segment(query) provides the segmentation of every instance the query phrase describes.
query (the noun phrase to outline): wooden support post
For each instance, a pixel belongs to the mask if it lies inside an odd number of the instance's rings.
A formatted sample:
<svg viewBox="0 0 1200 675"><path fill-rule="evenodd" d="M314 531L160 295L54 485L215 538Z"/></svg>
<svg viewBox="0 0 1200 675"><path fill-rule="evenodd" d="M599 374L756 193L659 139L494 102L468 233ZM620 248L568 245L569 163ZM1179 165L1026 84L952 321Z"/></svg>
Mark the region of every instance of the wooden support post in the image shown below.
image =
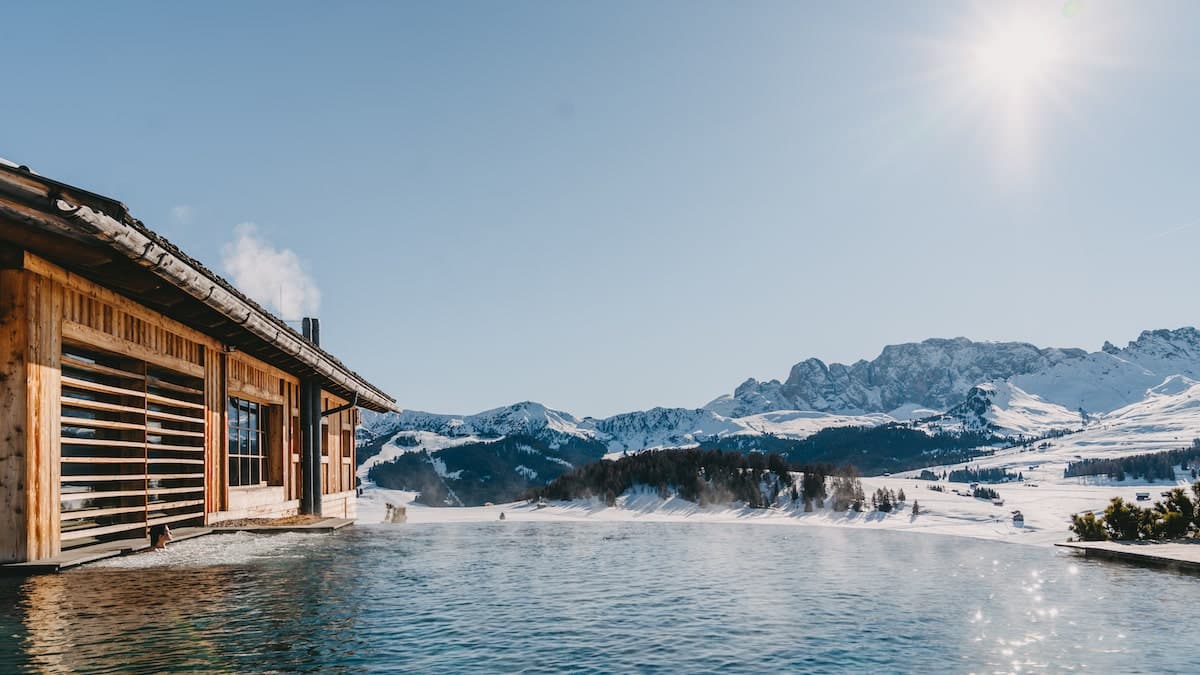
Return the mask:
<svg viewBox="0 0 1200 675"><path fill-rule="evenodd" d="M21 269L0 269L0 448L0 562L20 562L50 558L61 551L60 480L60 418L62 291L49 280Z"/></svg>
<svg viewBox="0 0 1200 675"><path fill-rule="evenodd" d="M205 412L205 511L207 523L207 515L226 509L226 475L227 471L226 450L227 431L225 424L225 417L227 405L225 391L225 367L226 355L221 351L206 347L204 368Z"/></svg>

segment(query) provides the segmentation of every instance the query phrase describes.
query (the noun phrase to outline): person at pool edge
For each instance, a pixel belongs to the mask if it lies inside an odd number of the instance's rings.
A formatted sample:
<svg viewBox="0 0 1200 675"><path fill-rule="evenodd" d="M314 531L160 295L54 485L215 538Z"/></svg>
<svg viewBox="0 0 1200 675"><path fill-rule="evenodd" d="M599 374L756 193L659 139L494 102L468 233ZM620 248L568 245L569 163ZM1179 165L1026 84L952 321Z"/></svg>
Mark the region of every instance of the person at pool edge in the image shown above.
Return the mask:
<svg viewBox="0 0 1200 675"><path fill-rule="evenodd" d="M172 535L168 525L162 524L150 527L149 536L153 549L165 549L167 545L172 539Z"/></svg>

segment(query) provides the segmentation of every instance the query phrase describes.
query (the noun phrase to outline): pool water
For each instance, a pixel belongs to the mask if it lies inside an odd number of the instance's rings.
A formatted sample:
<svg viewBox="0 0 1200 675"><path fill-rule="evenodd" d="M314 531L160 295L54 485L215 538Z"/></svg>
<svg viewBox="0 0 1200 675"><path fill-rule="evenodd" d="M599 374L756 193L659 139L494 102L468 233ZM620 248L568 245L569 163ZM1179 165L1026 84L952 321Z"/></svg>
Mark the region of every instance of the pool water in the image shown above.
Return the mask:
<svg viewBox="0 0 1200 675"><path fill-rule="evenodd" d="M490 523L358 526L331 534L217 535L178 543L165 552L148 553L31 579L0 579L0 672L348 672L393 671L429 673L677 672L1200 672L1200 578L1080 559L1059 550L922 534L774 525L658 523L526 523L510 521Z"/></svg>

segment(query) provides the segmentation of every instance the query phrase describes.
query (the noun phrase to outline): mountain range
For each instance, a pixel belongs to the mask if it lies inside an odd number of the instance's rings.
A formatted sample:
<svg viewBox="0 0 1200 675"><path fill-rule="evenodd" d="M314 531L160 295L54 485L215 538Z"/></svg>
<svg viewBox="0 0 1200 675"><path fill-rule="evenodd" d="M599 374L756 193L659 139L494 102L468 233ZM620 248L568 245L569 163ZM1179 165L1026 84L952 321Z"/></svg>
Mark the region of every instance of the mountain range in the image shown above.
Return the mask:
<svg viewBox="0 0 1200 675"><path fill-rule="evenodd" d="M648 448L722 444L742 450L798 451L800 441L821 446L822 429L883 427L883 431L893 428L946 440L932 446L963 451L953 439L970 433L1000 443L1103 427L1123 428L1122 419L1135 413L1145 422L1148 405L1170 427L1172 411L1186 410L1189 421L1192 408L1172 399L1200 397L1200 330L1189 328L1146 331L1121 349L1107 342L1096 353L1076 348L1042 348L1020 342L977 342L962 337L886 346L877 358L848 365L810 358L794 365L785 381L748 379L727 395L719 396L700 409L656 408L603 418L579 417L529 401L470 415L450 415L411 411L383 415L365 414L360 430L360 477L385 480L392 487L438 493L440 503L456 503L447 495L463 491L493 501L515 498L522 488L541 485L580 463ZM521 447L510 462L496 462L495 454ZM477 484L504 484L503 491L476 490ZM1169 437L1200 433L1187 424ZM900 468L907 458L898 456L895 464L879 464L873 468ZM928 453L929 443L905 446ZM833 447L842 447L843 440L818 456L830 459ZM490 468L485 474L473 471L482 462ZM502 439L520 439L518 444L499 445ZM470 489L462 482L469 473Z"/></svg>

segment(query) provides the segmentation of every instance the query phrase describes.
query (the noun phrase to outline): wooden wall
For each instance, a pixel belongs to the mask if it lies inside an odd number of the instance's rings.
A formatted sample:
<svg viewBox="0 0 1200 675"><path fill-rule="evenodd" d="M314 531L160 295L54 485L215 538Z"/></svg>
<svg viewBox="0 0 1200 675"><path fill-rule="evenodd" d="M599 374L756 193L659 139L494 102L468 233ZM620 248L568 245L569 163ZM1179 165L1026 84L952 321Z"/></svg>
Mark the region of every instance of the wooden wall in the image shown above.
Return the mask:
<svg viewBox="0 0 1200 675"><path fill-rule="evenodd" d="M52 282L20 269L1 269L0 274L0 374L0 562L12 562L49 557L58 553L59 547L59 389L61 351L56 319L61 314L63 294Z"/></svg>

